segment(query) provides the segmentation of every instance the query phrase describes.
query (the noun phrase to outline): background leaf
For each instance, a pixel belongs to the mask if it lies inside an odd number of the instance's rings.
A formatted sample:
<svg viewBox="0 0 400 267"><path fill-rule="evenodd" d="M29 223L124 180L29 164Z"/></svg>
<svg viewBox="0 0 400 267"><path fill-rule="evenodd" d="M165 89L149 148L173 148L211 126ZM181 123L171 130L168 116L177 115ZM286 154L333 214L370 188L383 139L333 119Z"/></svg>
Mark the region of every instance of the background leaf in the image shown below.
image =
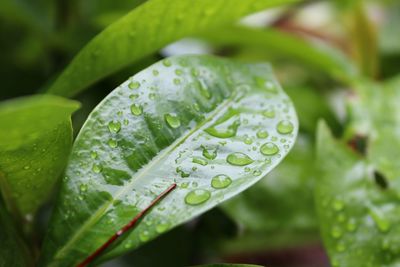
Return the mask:
<svg viewBox="0 0 400 267"><path fill-rule="evenodd" d="M182 56L164 60L135 75L115 90L92 112L76 140L51 225L47 239L41 265L68 266L77 264L103 243L149 203L157 195L175 181L179 187L169 195L119 244L104 257L112 257L135 248L177 225L185 222L249 187L262 177L281 161L293 144L298 128L296 115L290 101L280 88L267 65L259 64L250 65L204 56Z"/></svg>
<svg viewBox="0 0 400 267"><path fill-rule="evenodd" d="M400 220L399 196L399 188L394 180L389 180L374 171L373 165L341 143L334 140L326 126L321 124L318 131L318 141L317 145L318 157L317 165L321 173L316 184L316 199L317 207L323 239L331 259L332 266L380 266L384 267L396 266L400 263L399 254L400 242L397 237L400 230L399 224Z"/></svg>
<svg viewBox="0 0 400 267"><path fill-rule="evenodd" d="M150 0L137 8L107 28L93 39L75 58L50 88L48 93L66 96L75 95L96 81L146 56L168 44L183 37L223 25L229 24L243 16L252 12L283 4L297 2L297 0L249 0L245 2L238 0L205 0L194 3L183 0L168 1L160 0Z"/></svg>
<svg viewBox="0 0 400 267"><path fill-rule="evenodd" d="M0 267L6 267L10 266L17 267L26 267L32 265L32 259L25 244L23 242L13 224L14 224L12 220L5 207L2 197L0 196L0 255Z"/></svg>
<svg viewBox="0 0 400 267"><path fill-rule="evenodd" d="M70 151L72 140L71 113L80 106L77 102L51 96L32 96L4 102L0 106L0 188L9 209L20 215L30 216L34 214L38 207L47 199L64 167Z"/></svg>

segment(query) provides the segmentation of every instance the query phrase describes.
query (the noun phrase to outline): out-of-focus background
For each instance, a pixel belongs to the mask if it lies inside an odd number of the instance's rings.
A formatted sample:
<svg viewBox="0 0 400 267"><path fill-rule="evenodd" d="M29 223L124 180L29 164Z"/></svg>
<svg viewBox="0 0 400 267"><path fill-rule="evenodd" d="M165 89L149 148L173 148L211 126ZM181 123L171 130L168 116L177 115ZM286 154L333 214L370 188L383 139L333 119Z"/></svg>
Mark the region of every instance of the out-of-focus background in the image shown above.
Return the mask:
<svg viewBox="0 0 400 267"><path fill-rule="evenodd" d="M179 54L213 54L245 61L270 61L281 83L294 102L300 119L301 131L296 147L279 167L255 186L232 200L185 225L179 227L127 255L102 265L106 267L124 267L183 266L208 262L238 262L280 267L325 267L330 265L321 243L312 192L314 173L312 167L316 123L319 118L324 118L335 133L341 132L346 112L343 99L348 96L348 88L308 61L319 61L318 54L313 58L304 60L303 53L309 53L294 42L278 43L276 38L282 35L306 41L329 53L338 53L338 58L346 57L354 61L361 71L376 80L387 80L400 71L400 0L386 0L364 1L362 10L354 10L348 0L329 0L324 1L305 1L298 4L257 13L241 20L239 30L223 30L204 36L193 36L174 43L130 66L98 82L76 97L82 104L82 108L76 112L73 118L75 135L89 113L107 94L130 76L149 65L167 56ZM0 100L44 92L82 47L104 28L145 1L133 0L81 0L1 0L0 5ZM40 210L44 222L48 216L50 205ZM273 30L271 34L265 34L264 29Z"/></svg>

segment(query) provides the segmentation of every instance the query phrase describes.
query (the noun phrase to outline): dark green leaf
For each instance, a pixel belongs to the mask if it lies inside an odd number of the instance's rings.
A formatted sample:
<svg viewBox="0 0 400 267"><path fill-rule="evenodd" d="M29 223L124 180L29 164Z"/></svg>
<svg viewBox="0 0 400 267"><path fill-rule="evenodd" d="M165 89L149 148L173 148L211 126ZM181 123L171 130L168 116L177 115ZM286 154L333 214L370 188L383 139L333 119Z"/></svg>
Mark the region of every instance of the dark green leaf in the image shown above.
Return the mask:
<svg viewBox="0 0 400 267"><path fill-rule="evenodd" d="M34 96L3 102L0 106L0 188L9 209L20 215L33 215L37 209L48 197L66 163L72 143L71 113L80 106L77 102L51 96Z"/></svg>
<svg viewBox="0 0 400 267"><path fill-rule="evenodd" d="M19 236L7 211L3 202L1 195L0 196L0 254L0 267L26 267L32 264L30 256L26 246L23 242Z"/></svg>
<svg viewBox="0 0 400 267"><path fill-rule="evenodd" d="M316 185L316 201L322 235L331 260L332 266L348 267L359 266L372 266L393 267L399 264L400 241L399 237L400 227L400 202L399 198L400 190L397 182L374 171L373 165L342 143L334 140L326 126L322 123L318 130L317 155L317 162L320 172ZM388 182L388 187L383 186L381 182Z"/></svg>
<svg viewBox="0 0 400 267"><path fill-rule="evenodd" d="M44 251L42 265L59 266L73 266L90 254L170 185L175 182L179 186L147 215L145 219L123 241L105 256L109 258L135 248L177 225L187 221L251 186L280 162L293 145L298 128L296 115L293 106L274 78L268 65L260 64L241 64L227 60L203 56L182 56L164 60L135 75L115 90L92 112L76 140L59 199L53 218Z"/></svg>
<svg viewBox="0 0 400 267"><path fill-rule="evenodd" d="M265 49L267 53L285 56L291 60L296 60L301 63L308 65L319 71L323 71L335 78L339 79L346 82L353 80L358 76L358 72L355 66L339 51L327 46L318 45L286 33L272 29L256 29L241 27L226 28L222 31L210 31L202 36L216 44L235 44L259 47Z"/></svg>
<svg viewBox="0 0 400 267"><path fill-rule="evenodd" d="M183 0L166 1L162 0L150 0L111 25L93 39L74 59L49 90L48 93L69 96L75 95L96 81L158 50L164 46L178 39L209 29L213 30L219 26L229 24L247 14L270 7L300 1L296 0L205 0L195 2Z"/></svg>

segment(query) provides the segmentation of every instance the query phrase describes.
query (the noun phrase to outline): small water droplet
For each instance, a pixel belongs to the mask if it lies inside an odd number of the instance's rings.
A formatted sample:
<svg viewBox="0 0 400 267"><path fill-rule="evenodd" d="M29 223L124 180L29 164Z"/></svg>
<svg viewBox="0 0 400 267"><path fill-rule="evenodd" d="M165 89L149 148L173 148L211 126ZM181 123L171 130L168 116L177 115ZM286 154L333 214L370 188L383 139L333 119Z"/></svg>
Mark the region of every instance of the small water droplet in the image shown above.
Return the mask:
<svg viewBox="0 0 400 267"><path fill-rule="evenodd" d="M142 106L141 106L137 104L132 104L130 107L131 113L136 116L138 116L142 114L143 110Z"/></svg>
<svg viewBox="0 0 400 267"><path fill-rule="evenodd" d="M175 74L179 76L182 75L183 71L180 69L176 69L175 72Z"/></svg>
<svg viewBox="0 0 400 267"><path fill-rule="evenodd" d="M349 219L349 220L346 225L346 230L350 232L354 232L357 228L357 224L355 220L353 219Z"/></svg>
<svg viewBox="0 0 400 267"><path fill-rule="evenodd" d="M154 76L158 76L159 75L159 71L157 70L153 70L152 73Z"/></svg>
<svg viewBox="0 0 400 267"><path fill-rule="evenodd" d="M98 164L93 164L92 169L92 171L96 173L100 173L102 170L102 166Z"/></svg>
<svg viewBox="0 0 400 267"><path fill-rule="evenodd" d="M108 145L112 148L116 148L118 145L117 141L114 139L109 139L108 141Z"/></svg>
<svg viewBox="0 0 400 267"><path fill-rule="evenodd" d="M30 166L27 165L22 168L25 170L31 169L30 168Z"/></svg>
<svg viewBox="0 0 400 267"><path fill-rule="evenodd" d="M201 204L205 202L210 198L211 194L208 190L202 189L197 189L190 192L186 195L185 200L186 204L191 205L197 205Z"/></svg>
<svg viewBox="0 0 400 267"><path fill-rule="evenodd" d="M172 64L170 60L168 59L164 59L162 62L163 65L167 67L170 67Z"/></svg>
<svg viewBox="0 0 400 267"><path fill-rule="evenodd" d="M289 121L287 120L283 120L279 122L277 126L277 131L281 134L288 134L292 133L292 132L294 128L293 124Z"/></svg>
<svg viewBox="0 0 400 267"><path fill-rule="evenodd" d="M136 81L131 81L128 85L129 88L132 89L138 89L140 87L140 83Z"/></svg>
<svg viewBox="0 0 400 267"><path fill-rule="evenodd" d="M278 146L273 143L269 142L264 144L263 144L260 149L261 153L268 156L277 154L279 151L279 150Z"/></svg>
<svg viewBox="0 0 400 267"><path fill-rule="evenodd" d="M191 73L194 77L198 77L199 75L199 71L197 69L193 68L191 69Z"/></svg>
<svg viewBox="0 0 400 267"><path fill-rule="evenodd" d="M251 138L247 137L244 139L244 143L248 145L250 145L254 142L253 141Z"/></svg>
<svg viewBox="0 0 400 267"><path fill-rule="evenodd" d="M158 224L157 223L156 229L157 233L163 233L169 229L170 225L168 222L162 222Z"/></svg>
<svg viewBox="0 0 400 267"><path fill-rule="evenodd" d="M176 170L177 173L180 174L181 177L184 178L191 176L189 175L191 174L184 172L186 171L183 171L181 167L177 167Z"/></svg>
<svg viewBox="0 0 400 267"><path fill-rule="evenodd" d="M93 159L97 159L98 155L96 151L92 151L90 154L91 158Z"/></svg>
<svg viewBox="0 0 400 267"><path fill-rule="evenodd" d="M189 184L188 182L184 182L180 184L180 187L183 188L188 188Z"/></svg>
<svg viewBox="0 0 400 267"><path fill-rule="evenodd" d="M265 117L270 118L274 118L275 116L275 111L273 109L269 109L264 111L263 111L262 115Z"/></svg>
<svg viewBox="0 0 400 267"><path fill-rule="evenodd" d="M232 179L228 176L224 174L220 174L215 176L214 176L211 181L211 186L216 189L222 189L227 187L232 183Z"/></svg>
<svg viewBox="0 0 400 267"><path fill-rule="evenodd" d="M87 191L87 185L85 184L81 184L79 188L80 188L80 192L82 193Z"/></svg>
<svg viewBox="0 0 400 267"><path fill-rule="evenodd" d="M257 137L261 139L264 139L268 137L268 132L264 130L259 130L257 133Z"/></svg>
<svg viewBox="0 0 400 267"><path fill-rule="evenodd" d="M206 147L204 146L202 146L203 149L202 154L204 157L210 160L214 160L217 156L217 149L206 149Z"/></svg>
<svg viewBox="0 0 400 267"><path fill-rule="evenodd" d="M261 171L257 169L258 170L254 170L253 173L254 176L260 176L261 175Z"/></svg>
<svg viewBox="0 0 400 267"><path fill-rule="evenodd" d="M149 95L149 99L154 100L156 96L156 94L154 93L150 93Z"/></svg>
<svg viewBox="0 0 400 267"><path fill-rule="evenodd" d="M332 205L332 206L335 211L340 211L344 209L344 204L341 200L335 199Z"/></svg>
<svg viewBox="0 0 400 267"><path fill-rule="evenodd" d="M150 239L150 235L148 231L146 230L142 231L139 235L139 239L143 242L145 242L149 240Z"/></svg>
<svg viewBox="0 0 400 267"><path fill-rule="evenodd" d="M239 152L236 152L229 154L226 159L229 164L237 166L243 166L251 164L251 163L255 161L253 160L247 155L243 153Z"/></svg>
<svg viewBox="0 0 400 267"><path fill-rule="evenodd" d="M389 231L391 227L391 225L390 221L386 219L382 213L377 209L370 207L369 209L369 213L379 230L384 233Z"/></svg>
<svg viewBox="0 0 400 267"><path fill-rule="evenodd" d="M340 238L343 234L342 230L337 226L334 226L331 230L331 236L336 239Z"/></svg>
<svg viewBox="0 0 400 267"><path fill-rule="evenodd" d="M207 160L204 159L200 157L193 157L192 160L192 162L200 165L205 166L208 164Z"/></svg>
<svg viewBox="0 0 400 267"><path fill-rule="evenodd" d="M118 121L110 121L108 125L108 128L111 133L118 133L121 129L121 123Z"/></svg>
<svg viewBox="0 0 400 267"><path fill-rule="evenodd" d="M181 84L181 80L177 78L174 78L173 81L174 84L177 85Z"/></svg>
<svg viewBox="0 0 400 267"><path fill-rule="evenodd" d="M180 127L181 123L179 117L174 113L169 113L164 115L165 120L170 127L172 128L176 128Z"/></svg>

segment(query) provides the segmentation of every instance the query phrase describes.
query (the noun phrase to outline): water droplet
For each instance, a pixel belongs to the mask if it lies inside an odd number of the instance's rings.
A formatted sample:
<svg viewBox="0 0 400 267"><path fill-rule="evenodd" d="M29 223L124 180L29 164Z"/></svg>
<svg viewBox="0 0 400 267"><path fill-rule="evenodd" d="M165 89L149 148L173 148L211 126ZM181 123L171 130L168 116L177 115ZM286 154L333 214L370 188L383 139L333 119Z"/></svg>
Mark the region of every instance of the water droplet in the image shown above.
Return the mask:
<svg viewBox="0 0 400 267"><path fill-rule="evenodd" d="M332 206L335 211L340 211L344 209L344 203L340 200L336 199L333 203Z"/></svg>
<svg viewBox="0 0 400 267"><path fill-rule="evenodd" d="M277 154L279 151L279 150L278 146L273 143L269 142L264 144L263 144L260 149L261 153L268 156Z"/></svg>
<svg viewBox="0 0 400 267"><path fill-rule="evenodd" d="M31 169L30 168L30 166L27 165L22 168L25 170Z"/></svg>
<svg viewBox="0 0 400 267"><path fill-rule="evenodd" d="M143 110L143 109L140 105L136 104L132 104L130 107L131 113L136 116L138 116L142 114Z"/></svg>
<svg viewBox="0 0 400 267"><path fill-rule="evenodd" d="M154 93L150 93L149 95L149 99L154 100L156 96L156 94Z"/></svg>
<svg viewBox="0 0 400 267"><path fill-rule="evenodd" d="M98 164L94 164L92 167L92 171L96 173L100 173L102 170L102 166Z"/></svg>
<svg viewBox="0 0 400 267"><path fill-rule="evenodd" d="M170 60L168 59L164 59L162 62L163 65L167 67L170 67L172 64Z"/></svg>
<svg viewBox="0 0 400 267"><path fill-rule="evenodd" d="M215 176L214 176L211 181L211 186L216 189L222 189L228 187L232 182L231 178L228 176L224 174L220 174Z"/></svg>
<svg viewBox="0 0 400 267"><path fill-rule="evenodd" d="M174 84L177 85L181 84L181 80L177 78L174 78L173 81Z"/></svg>
<svg viewBox="0 0 400 267"><path fill-rule="evenodd" d="M140 83L136 81L131 81L128 85L129 88L132 89L138 89L140 87Z"/></svg>
<svg viewBox="0 0 400 267"><path fill-rule="evenodd" d="M346 227L347 231L352 232L354 232L357 228L357 224L355 220L353 219L351 219L347 222Z"/></svg>
<svg viewBox="0 0 400 267"><path fill-rule="evenodd" d="M181 123L179 117L174 113L167 113L169 114L165 114L164 118L168 125L172 128L176 128L180 127Z"/></svg>
<svg viewBox="0 0 400 267"><path fill-rule="evenodd" d="M197 205L201 204L205 202L210 198L211 194L208 190L201 189L197 189L188 193L185 198L185 202L190 205Z"/></svg>
<svg viewBox="0 0 400 267"><path fill-rule="evenodd" d="M277 126L277 131L281 134L288 134L292 133L292 132L294 128L293 124L289 121L287 120L283 120L279 122Z"/></svg>
<svg viewBox="0 0 400 267"><path fill-rule="evenodd" d="M369 209L369 213L372 218L380 231L384 233L389 231L391 225L390 221L386 219L382 213L377 209L370 207Z"/></svg>
<svg viewBox="0 0 400 267"><path fill-rule="evenodd" d="M183 74L181 73L183 73L181 69L176 69L175 72L175 74L179 76Z"/></svg>
<svg viewBox="0 0 400 267"><path fill-rule="evenodd" d="M260 77L256 77L255 79L256 85L262 88L271 93L276 93L277 91L273 83L264 79L265 78Z"/></svg>
<svg viewBox="0 0 400 267"><path fill-rule="evenodd" d="M339 242L336 246L336 251L339 252L344 252L346 249L346 247L344 243L343 242Z"/></svg>
<svg viewBox="0 0 400 267"><path fill-rule="evenodd" d="M258 176L261 175L261 171L257 169L258 170L254 170L253 173L254 176Z"/></svg>
<svg viewBox="0 0 400 267"><path fill-rule="evenodd" d="M96 151L92 151L90 154L91 158L93 159L97 159L98 155Z"/></svg>
<svg viewBox="0 0 400 267"><path fill-rule="evenodd" d="M182 188L186 188L190 185L189 184L188 182L184 182L180 184L180 187Z"/></svg>
<svg viewBox="0 0 400 267"><path fill-rule="evenodd" d="M234 118L236 111L231 110L225 115L209 128L205 129L205 133L206 132L211 135L218 138L228 138L236 136L238 128L240 125L240 120Z"/></svg>
<svg viewBox="0 0 400 267"><path fill-rule="evenodd" d="M111 121L110 123L109 121L108 128L111 133L118 133L121 129L121 123L118 121Z"/></svg>
<svg viewBox="0 0 400 267"><path fill-rule="evenodd" d="M207 160L204 159L200 157L193 157L192 162L200 165L205 166L208 164Z"/></svg>
<svg viewBox="0 0 400 267"><path fill-rule="evenodd" d="M257 137L261 139L264 139L268 137L268 132L264 130L259 130L257 133Z"/></svg>
<svg viewBox="0 0 400 267"><path fill-rule="evenodd" d="M254 142L253 141L251 138L247 137L244 139L244 143L248 145L250 145Z"/></svg>
<svg viewBox="0 0 400 267"><path fill-rule="evenodd" d="M158 76L159 75L159 71L157 70L153 70L152 72L154 76Z"/></svg>
<svg viewBox="0 0 400 267"><path fill-rule="evenodd" d="M187 173L180 168L182 167L177 167L176 170L177 173L180 174L181 177L184 178L191 176L189 175L191 174Z"/></svg>
<svg viewBox="0 0 400 267"><path fill-rule="evenodd" d="M214 160L217 156L217 149L212 149L214 150L210 149L206 149L206 147L202 146L203 149L202 154L204 157L210 160Z"/></svg>
<svg viewBox="0 0 400 267"><path fill-rule="evenodd" d="M254 162L249 156L243 153L239 152L235 152L228 155L226 161L232 165L239 166L243 166L251 164L253 162Z"/></svg>
<svg viewBox="0 0 400 267"><path fill-rule="evenodd" d="M269 109L264 111L263 111L262 115L265 117L270 118L274 118L275 116L275 111L273 109Z"/></svg>
<svg viewBox="0 0 400 267"><path fill-rule="evenodd" d="M79 188L80 188L80 192L82 193L87 191L87 185L85 184L81 184Z"/></svg>
<svg viewBox="0 0 400 267"><path fill-rule="evenodd" d="M157 223L156 229L157 233L164 233L170 226L171 225L167 222L162 222L158 224Z"/></svg>
<svg viewBox="0 0 400 267"><path fill-rule="evenodd" d="M150 238L149 232L146 230L142 232L139 234L139 239L143 242L145 242L149 240Z"/></svg>
<svg viewBox="0 0 400 267"><path fill-rule="evenodd" d="M343 234L342 230L339 227L335 226L331 229L331 235L332 237L337 239L341 237Z"/></svg>
<svg viewBox="0 0 400 267"><path fill-rule="evenodd" d="M132 94L128 96L130 97L129 98L133 100L137 99L139 96L138 94Z"/></svg>
<svg viewBox="0 0 400 267"><path fill-rule="evenodd" d="M108 141L108 145L112 148L116 148L118 145L117 141L114 139L109 139Z"/></svg>
<svg viewBox="0 0 400 267"><path fill-rule="evenodd" d="M199 75L199 71L197 69L193 68L191 69L191 73L194 77L198 77Z"/></svg>

